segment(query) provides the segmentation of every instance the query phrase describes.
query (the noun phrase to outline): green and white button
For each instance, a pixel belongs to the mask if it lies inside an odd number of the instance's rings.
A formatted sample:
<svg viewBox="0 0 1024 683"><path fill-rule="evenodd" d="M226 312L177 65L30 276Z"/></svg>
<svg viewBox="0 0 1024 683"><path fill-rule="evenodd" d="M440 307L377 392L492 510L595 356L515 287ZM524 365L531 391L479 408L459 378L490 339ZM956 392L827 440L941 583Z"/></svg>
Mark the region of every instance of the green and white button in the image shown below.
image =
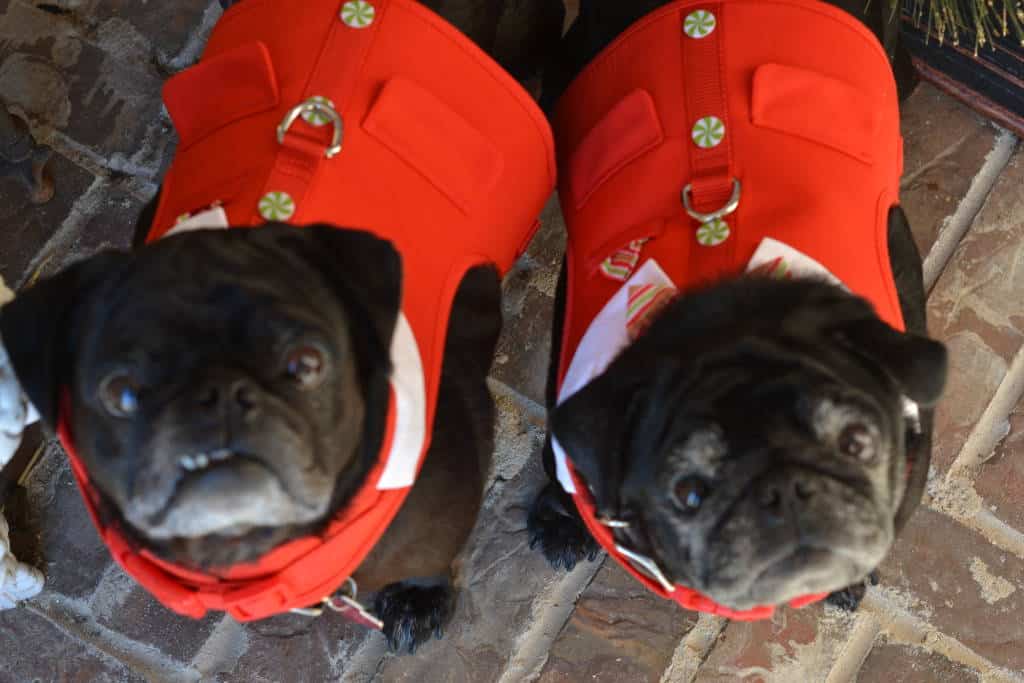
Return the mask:
<svg viewBox="0 0 1024 683"><path fill-rule="evenodd" d="M302 113L301 117L307 123L313 126L320 127L332 122L332 119L320 109L312 109ZM311 103L318 104L326 108L334 109L334 103L322 96L312 96L305 103Z"/></svg>
<svg viewBox="0 0 1024 683"><path fill-rule="evenodd" d="M706 10L697 10L687 15L684 21L684 31L687 36L696 39L704 38L715 30L717 23L714 14Z"/></svg>
<svg viewBox="0 0 1024 683"><path fill-rule="evenodd" d="M727 223L721 219L713 219L712 221L702 224L698 229L696 235L698 243L704 246L717 246L725 242L730 237L730 229Z"/></svg>
<svg viewBox="0 0 1024 683"><path fill-rule="evenodd" d="M340 14L342 20L348 27L359 29L365 28L371 25L375 18L375 9L371 3L364 0L350 0L343 5Z"/></svg>
<svg viewBox="0 0 1024 683"><path fill-rule="evenodd" d="M694 125L692 131L692 139L700 148L711 148L716 146L721 143L725 136L725 126L720 118L713 116L709 116L699 119Z"/></svg>
<svg viewBox="0 0 1024 683"><path fill-rule="evenodd" d="M260 201L258 206L260 214L265 221L286 221L294 216L296 209L295 203L290 195L285 192L268 192Z"/></svg>

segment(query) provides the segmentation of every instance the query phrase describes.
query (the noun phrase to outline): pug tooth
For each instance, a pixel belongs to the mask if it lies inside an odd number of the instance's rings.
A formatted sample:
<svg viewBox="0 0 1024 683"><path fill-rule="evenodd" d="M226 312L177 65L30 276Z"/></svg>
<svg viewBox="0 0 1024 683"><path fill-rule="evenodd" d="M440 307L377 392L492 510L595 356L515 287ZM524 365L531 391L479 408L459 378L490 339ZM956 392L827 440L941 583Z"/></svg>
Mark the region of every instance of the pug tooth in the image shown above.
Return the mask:
<svg viewBox="0 0 1024 683"><path fill-rule="evenodd" d="M180 459L179 463L183 468L189 471L194 471L196 468L196 461L190 456L184 456Z"/></svg>
<svg viewBox="0 0 1024 683"><path fill-rule="evenodd" d="M195 462L198 469L204 469L208 467L210 463L209 457L205 454L200 454L195 457Z"/></svg>

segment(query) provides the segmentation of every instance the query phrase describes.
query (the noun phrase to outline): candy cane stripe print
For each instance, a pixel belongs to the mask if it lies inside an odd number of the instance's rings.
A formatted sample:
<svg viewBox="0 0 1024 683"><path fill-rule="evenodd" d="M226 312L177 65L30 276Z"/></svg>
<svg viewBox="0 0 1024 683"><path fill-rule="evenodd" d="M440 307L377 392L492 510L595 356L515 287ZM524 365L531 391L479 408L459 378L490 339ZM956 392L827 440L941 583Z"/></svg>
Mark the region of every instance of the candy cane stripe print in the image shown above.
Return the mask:
<svg viewBox="0 0 1024 683"><path fill-rule="evenodd" d="M720 219L715 219L701 225L698 229L696 234L698 243L704 246L717 246L725 242L728 238L730 234L730 229L727 223Z"/></svg>
<svg viewBox="0 0 1024 683"><path fill-rule="evenodd" d="M288 221L295 213L296 206L291 196L284 192L269 192L259 202L259 212L263 219L267 221Z"/></svg>
<svg viewBox="0 0 1024 683"><path fill-rule="evenodd" d="M351 0L343 5L341 12L341 19L348 27L359 29L365 28L371 25L375 18L375 9L372 4L363 0Z"/></svg>
<svg viewBox="0 0 1024 683"><path fill-rule="evenodd" d="M694 125L692 131L692 139L700 148L711 148L716 146L721 143L725 136L725 126L720 118L713 116L709 116L699 119Z"/></svg>
<svg viewBox="0 0 1024 683"><path fill-rule="evenodd" d="M315 127L320 127L329 123L333 120L320 109L314 109L303 112L301 116L304 121ZM308 104L318 104L331 109L335 108L333 102L326 98L321 96L314 96L305 101Z"/></svg>
<svg viewBox="0 0 1024 683"><path fill-rule="evenodd" d="M714 14L705 10L697 10L687 15L684 21L684 31L687 36L696 39L704 38L715 30L717 23Z"/></svg>

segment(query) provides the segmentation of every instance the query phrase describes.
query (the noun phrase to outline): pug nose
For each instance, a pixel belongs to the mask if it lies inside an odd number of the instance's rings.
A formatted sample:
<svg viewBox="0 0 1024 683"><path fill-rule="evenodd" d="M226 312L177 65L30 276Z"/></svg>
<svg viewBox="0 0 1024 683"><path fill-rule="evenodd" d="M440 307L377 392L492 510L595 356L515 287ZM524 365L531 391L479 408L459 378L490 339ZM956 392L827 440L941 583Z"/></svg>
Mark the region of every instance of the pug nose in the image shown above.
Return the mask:
<svg viewBox="0 0 1024 683"><path fill-rule="evenodd" d="M197 397L198 405L206 410L228 409L236 412L242 417L248 417L259 411L259 397L255 385L247 379L221 380L208 382L200 391Z"/></svg>
<svg viewBox="0 0 1024 683"><path fill-rule="evenodd" d="M813 474L797 470L785 472L762 480L758 485L756 493L758 503L767 516L776 521L780 521L785 518L788 512L793 511L799 512L819 493L819 486Z"/></svg>

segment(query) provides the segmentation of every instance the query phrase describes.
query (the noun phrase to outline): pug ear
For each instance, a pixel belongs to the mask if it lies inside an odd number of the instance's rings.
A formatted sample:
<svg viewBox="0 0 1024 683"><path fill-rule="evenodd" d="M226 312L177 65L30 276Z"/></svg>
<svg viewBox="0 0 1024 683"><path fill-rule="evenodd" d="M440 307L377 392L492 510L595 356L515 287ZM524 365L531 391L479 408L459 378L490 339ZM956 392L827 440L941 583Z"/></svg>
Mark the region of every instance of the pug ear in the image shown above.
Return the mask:
<svg viewBox="0 0 1024 683"><path fill-rule="evenodd" d="M632 407L631 391L610 388L607 373L588 384L555 408L550 418L551 432L559 443L576 470L592 489L599 508L615 502L625 474L622 469L623 452L628 446Z"/></svg>
<svg viewBox="0 0 1024 683"><path fill-rule="evenodd" d="M107 251L76 263L55 276L43 280L24 290L0 310L0 335L22 389L38 412L43 422L53 431L57 428L59 391L70 382L74 359L74 350L79 334L76 329L76 314L89 300L99 285L114 277L129 260L131 255L121 252Z"/></svg>
<svg viewBox="0 0 1024 683"><path fill-rule="evenodd" d="M375 358L382 350L385 358L389 358L391 341L401 306L402 278L401 258L392 243L365 231L345 228L324 224L315 224L300 229L282 224L268 224L269 230L260 231L272 236L280 245L301 256L326 282L344 304L356 324L367 323L372 334L354 334L354 341Z"/></svg>
<svg viewBox="0 0 1024 683"><path fill-rule="evenodd" d="M861 321L841 329L841 334L858 352L870 357L884 368L896 382L907 397L925 407L934 405L940 398L946 383L948 364L946 347L939 342L917 334L899 332L878 318Z"/></svg>

